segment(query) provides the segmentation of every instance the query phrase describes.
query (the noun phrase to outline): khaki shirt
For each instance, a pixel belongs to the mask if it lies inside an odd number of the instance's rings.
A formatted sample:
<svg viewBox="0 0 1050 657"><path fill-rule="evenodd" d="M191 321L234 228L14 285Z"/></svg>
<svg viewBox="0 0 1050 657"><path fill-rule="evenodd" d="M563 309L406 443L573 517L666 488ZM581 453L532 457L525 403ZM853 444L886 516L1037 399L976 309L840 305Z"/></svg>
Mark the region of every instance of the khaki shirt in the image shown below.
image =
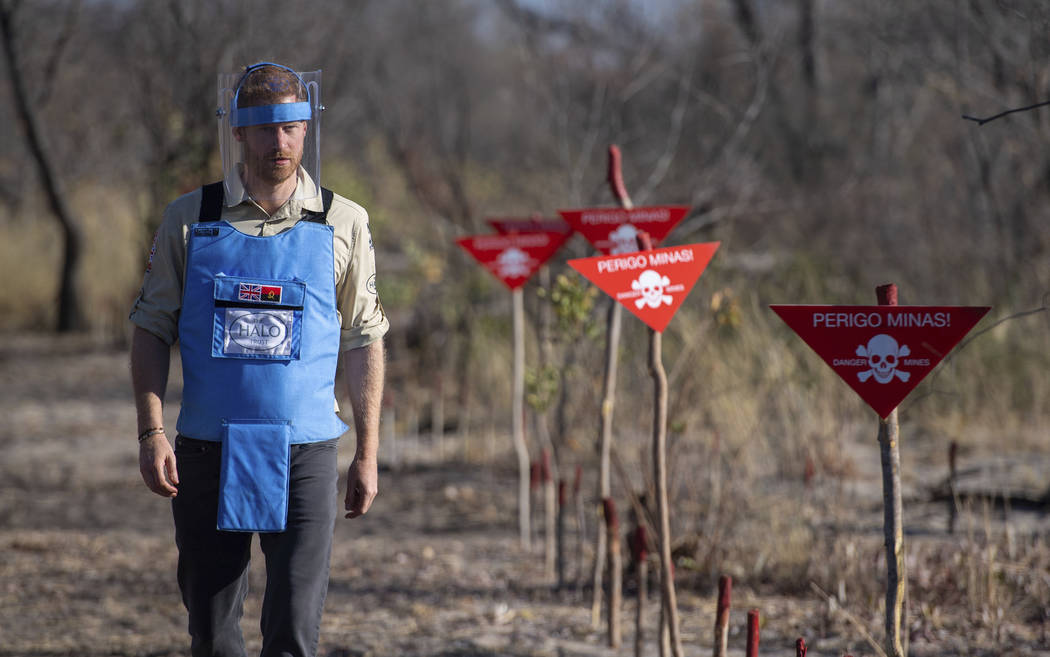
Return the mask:
<svg viewBox="0 0 1050 657"><path fill-rule="evenodd" d="M334 229L334 261L337 303L341 326L340 347L342 351L365 346L379 339L387 332L389 325L376 290L374 250L368 224L367 212L358 204L335 194L326 220ZM188 228L198 221L202 193L199 188L173 201L165 210L162 221L155 236L141 290L130 315L131 322L172 345L178 337L178 324L183 292ZM239 198L227 198L221 217L241 233L256 236L271 236L286 230L298 223L303 209L319 212L324 209L319 194L307 199L291 198L271 216L239 189Z"/></svg>

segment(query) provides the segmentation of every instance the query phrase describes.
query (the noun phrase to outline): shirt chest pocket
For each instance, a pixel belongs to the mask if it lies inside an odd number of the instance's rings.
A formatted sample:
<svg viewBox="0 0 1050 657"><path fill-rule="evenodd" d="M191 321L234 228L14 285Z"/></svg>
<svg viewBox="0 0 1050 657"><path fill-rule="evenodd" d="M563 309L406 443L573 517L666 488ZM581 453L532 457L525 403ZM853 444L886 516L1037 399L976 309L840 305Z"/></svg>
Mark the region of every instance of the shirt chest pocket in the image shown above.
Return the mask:
<svg viewBox="0 0 1050 657"><path fill-rule="evenodd" d="M303 281L232 277L219 274L215 279L212 356L218 358L231 358L277 360L299 360L306 286Z"/></svg>

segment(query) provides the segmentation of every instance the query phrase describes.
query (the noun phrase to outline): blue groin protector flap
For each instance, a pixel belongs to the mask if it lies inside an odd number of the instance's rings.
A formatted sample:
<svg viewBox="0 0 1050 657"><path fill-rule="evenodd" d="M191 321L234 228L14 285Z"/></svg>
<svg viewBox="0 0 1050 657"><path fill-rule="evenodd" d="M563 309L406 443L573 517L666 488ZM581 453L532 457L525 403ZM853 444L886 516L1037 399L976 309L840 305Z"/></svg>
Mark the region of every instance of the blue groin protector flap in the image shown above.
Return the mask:
<svg viewBox="0 0 1050 657"><path fill-rule="evenodd" d="M287 519L291 431L290 422L283 420L231 420L225 424L223 444L217 529L226 531L275 532L284 531Z"/></svg>

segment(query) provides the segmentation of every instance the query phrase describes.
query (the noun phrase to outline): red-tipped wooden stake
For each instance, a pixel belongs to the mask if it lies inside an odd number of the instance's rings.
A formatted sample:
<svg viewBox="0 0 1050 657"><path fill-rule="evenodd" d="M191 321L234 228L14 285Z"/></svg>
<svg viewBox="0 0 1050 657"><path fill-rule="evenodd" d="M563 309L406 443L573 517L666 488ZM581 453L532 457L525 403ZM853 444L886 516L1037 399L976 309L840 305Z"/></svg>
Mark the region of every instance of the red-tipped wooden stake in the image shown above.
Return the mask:
<svg viewBox="0 0 1050 657"><path fill-rule="evenodd" d="M644 610L648 594L648 539L646 529L643 524L638 524L632 532L630 538L630 547L632 558L636 566L637 586L636 625L635 642L635 657L642 657L644 641Z"/></svg>
<svg viewBox="0 0 1050 657"><path fill-rule="evenodd" d="M746 653L747 657L757 657L759 646L759 609L750 609L747 615L747 636Z"/></svg>
<svg viewBox="0 0 1050 657"><path fill-rule="evenodd" d="M565 586L565 520L567 496L566 490L567 486L565 479L560 479L558 483L557 525L556 529L557 557L556 563L557 579L557 586L558 590L563 590Z"/></svg>
<svg viewBox="0 0 1050 657"><path fill-rule="evenodd" d="M608 497L603 500L603 508L606 527L609 563L609 594L607 615L608 625L608 646L615 648L620 647L622 638L621 619L622 595L622 561L619 537L619 523L614 500Z"/></svg>
<svg viewBox="0 0 1050 657"><path fill-rule="evenodd" d="M537 460L529 461L528 502L525 506L528 510L527 517L524 527L528 528L527 535L528 541L522 546L531 551L534 534L537 530L536 516L538 512L538 507L537 498L541 489L541 463Z"/></svg>
<svg viewBox="0 0 1050 657"><path fill-rule="evenodd" d="M622 320L622 305L614 300L610 300L607 323L605 358L605 370L602 401L600 409L599 446L599 500L611 496L611 469L612 423L615 400L619 345ZM601 598L603 589L602 583L607 553L606 534L600 530L596 532L592 595L592 625L596 630L600 625ZM614 196L623 209L633 209L633 203L627 193L623 182L620 149L615 145L610 145L608 151L607 181Z"/></svg>
<svg viewBox="0 0 1050 657"><path fill-rule="evenodd" d="M804 638L800 637L796 641L796 657L806 657L807 647Z"/></svg>
<svg viewBox="0 0 1050 657"><path fill-rule="evenodd" d="M622 172L622 159L620 149L614 144L609 146L608 153L608 166L607 179L614 195L622 206L627 209L633 208L633 204L626 190L623 179Z"/></svg>
<svg viewBox="0 0 1050 657"><path fill-rule="evenodd" d="M728 575L722 575L719 579L719 591L715 626L714 657L726 657L727 653L728 634L732 587L732 578Z"/></svg>

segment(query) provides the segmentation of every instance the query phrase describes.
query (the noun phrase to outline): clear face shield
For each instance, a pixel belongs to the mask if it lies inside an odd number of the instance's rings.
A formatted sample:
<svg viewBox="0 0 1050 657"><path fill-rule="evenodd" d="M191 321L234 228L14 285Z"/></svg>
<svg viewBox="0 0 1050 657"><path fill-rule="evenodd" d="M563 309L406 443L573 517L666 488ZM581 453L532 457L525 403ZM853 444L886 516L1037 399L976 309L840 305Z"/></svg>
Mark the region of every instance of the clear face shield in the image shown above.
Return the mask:
<svg viewBox="0 0 1050 657"><path fill-rule="evenodd" d="M251 197L256 200L284 200L294 184L293 199L306 199L318 196L320 191L320 115L323 108L320 102L321 70L299 73L278 64L264 62L248 67L244 72L218 74L218 106L219 140L227 204Z"/></svg>

